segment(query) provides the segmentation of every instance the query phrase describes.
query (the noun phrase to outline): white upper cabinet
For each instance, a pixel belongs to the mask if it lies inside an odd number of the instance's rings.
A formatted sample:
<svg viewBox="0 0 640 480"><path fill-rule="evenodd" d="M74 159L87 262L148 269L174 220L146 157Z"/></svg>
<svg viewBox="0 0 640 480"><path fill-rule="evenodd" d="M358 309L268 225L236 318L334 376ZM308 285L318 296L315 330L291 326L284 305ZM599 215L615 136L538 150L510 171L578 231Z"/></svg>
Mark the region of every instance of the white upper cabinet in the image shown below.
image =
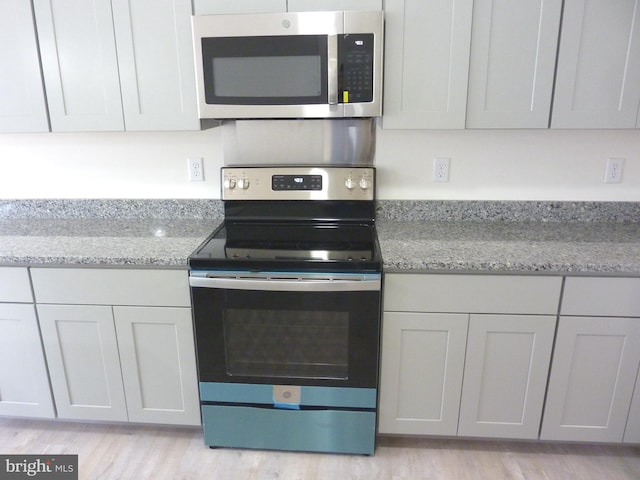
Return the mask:
<svg viewBox="0 0 640 480"><path fill-rule="evenodd" d="M200 125L197 117L194 72L190 30L191 4L189 0L97 0L90 2L82 0L34 0L35 13L52 131L191 130L199 129Z"/></svg>
<svg viewBox="0 0 640 480"><path fill-rule="evenodd" d="M389 129L464 128L467 92L467 85L473 0L456 0L444 2L426 2L422 0L386 0L385 5L385 62L383 127Z"/></svg>
<svg viewBox="0 0 640 480"><path fill-rule="evenodd" d="M118 70L110 0L98 0L90 2L83 0L34 0L34 4L52 131L62 132L77 131L122 131L124 127L120 94Z"/></svg>
<svg viewBox="0 0 640 480"><path fill-rule="evenodd" d="M194 0L194 15L219 14L258 13L295 12L312 11L342 11L365 10L382 10L382 0L232 0Z"/></svg>
<svg viewBox="0 0 640 480"><path fill-rule="evenodd" d="M200 126L196 105L195 74L190 22L191 0L112 0L113 13L125 126L125 130L198 130Z"/></svg>
<svg viewBox="0 0 640 480"><path fill-rule="evenodd" d="M35 28L30 0L5 0L0 3L0 132L48 132L49 128L39 60Z"/></svg>
<svg viewBox="0 0 640 480"><path fill-rule="evenodd" d="M466 124L467 128L548 128L549 122L557 47L562 5L562 0L530 0L511 2L492 0L474 0Z"/></svg>
<svg viewBox="0 0 640 480"><path fill-rule="evenodd" d="M288 0L288 12L314 11L373 11L382 9L382 0Z"/></svg>
<svg viewBox="0 0 640 480"><path fill-rule="evenodd" d="M193 7L195 15L222 14L253 13L265 13L286 12L287 8L287 0L194 0Z"/></svg>
<svg viewBox="0 0 640 480"><path fill-rule="evenodd" d="M493 0L454 0L450 2L427 2L416 0L386 0L385 77L383 127L393 129L483 128L640 128L640 0L523 0L510 2Z"/></svg>
<svg viewBox="0 0 640 480"><path fill-rule="evenodd" d="M638 109L640 102L640 0L565 0L552 118L551 128L634 128L637 123Z"/></svg>

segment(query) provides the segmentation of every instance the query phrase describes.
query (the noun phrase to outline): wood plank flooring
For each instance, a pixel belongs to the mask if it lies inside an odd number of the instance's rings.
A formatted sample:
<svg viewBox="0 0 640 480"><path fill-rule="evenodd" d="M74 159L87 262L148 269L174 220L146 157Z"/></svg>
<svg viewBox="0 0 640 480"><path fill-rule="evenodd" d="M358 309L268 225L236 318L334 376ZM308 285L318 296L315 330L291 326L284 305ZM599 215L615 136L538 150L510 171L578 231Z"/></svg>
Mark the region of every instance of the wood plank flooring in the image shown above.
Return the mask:
<svg viewBox="0 0 640 480"><path fill-rule="evenodd" d="M500 480L504 479L525 480L640 480L640 446L565 445L516 442L418 439L384 437L379 440L375 456L330 455L232 449L210 449L204 446L201 429L130 425L115 425L0 418L0 454L79 454L79 479L94 480L110 479L127 480L187 480L196 479L219 480L249 479L254 480L356 480Z"/></svg>

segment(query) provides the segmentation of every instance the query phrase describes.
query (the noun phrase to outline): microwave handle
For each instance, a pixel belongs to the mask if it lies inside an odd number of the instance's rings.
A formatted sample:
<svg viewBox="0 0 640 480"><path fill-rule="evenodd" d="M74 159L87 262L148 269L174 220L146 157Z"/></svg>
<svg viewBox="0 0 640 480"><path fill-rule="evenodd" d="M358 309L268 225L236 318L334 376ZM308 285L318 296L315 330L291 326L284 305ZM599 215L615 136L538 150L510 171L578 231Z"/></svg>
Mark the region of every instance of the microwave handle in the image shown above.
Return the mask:
<svg viewBox="0 0 640 480"><path fill-rule="evenodd" d="M338 105L338 35L329 35L327 44L328 48L328 103L331 105Z"/></svg>

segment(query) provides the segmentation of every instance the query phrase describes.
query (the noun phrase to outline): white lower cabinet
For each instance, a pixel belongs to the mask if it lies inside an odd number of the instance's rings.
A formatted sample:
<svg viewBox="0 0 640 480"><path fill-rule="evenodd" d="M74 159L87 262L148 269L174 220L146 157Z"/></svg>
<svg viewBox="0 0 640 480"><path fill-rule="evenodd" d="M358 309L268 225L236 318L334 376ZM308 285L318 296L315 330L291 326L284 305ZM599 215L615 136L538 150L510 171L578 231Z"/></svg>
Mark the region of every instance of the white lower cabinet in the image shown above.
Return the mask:
<svg viewBox="0 0 640 480"><path fill-rule="evenodd" d="M622 442L640 359L640 319L589 317L560 317L558 331L541 438L547 440L569 440L611 442Z"/></svg>
<svg viewBox="0 0 640 480"><path fill-rule="evenodd" d="M117 340L113 323L112 308L104 306L51 305L38 305L37 307L56 405L59 417L65 419L102 420L127 421L126 403L122 381Z"/></svg>
<svg viewBox="0 0 640 480"><path fill-rule="evenodd" d="M454 435L531 439L537 437L539 432L561 288L561 278L514 276L387 274L385 278L379 432L391 434Z"/></svg>
<svg viewBox="0 0 640 480"><path fill-rule="evenodd" d="M640 278L570 277L566 279L545 408L541 437L545 440L620 442L626 437L630 443L634 437L638 440L640 433L634 430L633 422L639 420L630 410L640 362Z"/></svg>
<svg viewBox="0 0 640 480"><path fill-rule="evenodd" d="M193 425L200 425L200 403L196 384L197 378L191 312L190 308L150 307L114 307L115 326L120 350L120 357L129 421L136 422Z"/></svg>
<svg viewBox="0 0 640 480"><path fill-rule="evenodd" d="M636 381L635 388L627 422L623 439L624 443L631 443L640 444L640 371Z"/></svg>
<svg viewBox="0 0 640 480"><path fill-rule="evenodd" d="M8 304L0 304L0 415L48 418L55 418L55 413L37 320L33 304Z"/></svg>
<svg viewBox="0 0 640 480"><path fill-rule="evenodd" d="M383 320L379 433L405 434L456 435L468 322L468 315L401 312L385 312Z"/></svg>
<svg viewBox="0 0 640 480"><path fill-rule="evenodd" d="M0 415L51 418L56 417L35 309L28 269L21 267L0 267Z"/></svg>
<svg viewBox="0 0 640 480"><path fill-rule="evenodd" d="M467 343L463 388L460 407L458 435L468 436L534 439L538 437L556 324L556 316L526 315L471 315Z"/></svg>
<svg viewBox="0 0 640 480"><path fill-rule="evenodd" d="M200 417L194 344L186 271L98 269L39 269L32 269L32 278L37 303L37 308L58 416L67 419L100 420L189 425L200 425Z"/></svg>

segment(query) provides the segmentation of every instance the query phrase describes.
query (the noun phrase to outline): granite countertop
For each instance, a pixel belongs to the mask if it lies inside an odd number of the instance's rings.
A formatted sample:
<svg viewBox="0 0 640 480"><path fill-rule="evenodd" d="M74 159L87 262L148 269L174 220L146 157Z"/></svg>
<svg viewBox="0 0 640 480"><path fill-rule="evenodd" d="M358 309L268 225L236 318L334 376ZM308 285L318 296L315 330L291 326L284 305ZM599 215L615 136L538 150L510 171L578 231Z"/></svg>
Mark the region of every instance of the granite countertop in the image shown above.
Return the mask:
<svg viewBox="0 0 640 480"><path fill-rule="evenodd" d="M121 219L0 219L0 264L20 264L37 265L41 264L139 266L187 267L187 258L214 229L221 220Z"/></svg>
<svg viewBox="0 0 640 480"><path fill-rule="evenodd" d="M491 222L417 222L382 220L378 222L378 233L386 272L449 272L522 273L628 275L640 275L640 224L592 223Z"/></svg>
<svg viewBox="0 0 640 480"><path fill-rule="evenodd" d="M47 265L158 266L177 268L187 268L187 258L207 237L221 221L223 215L222 202L214 200L0 200L0 265Z"/></svg>
<svg viewBox="0 0 640 480"><path fill-rule="evenodd" d="M566 274L640 275L640 203L634 202L456 201L380 201L377 210L377 224L385 271L420 272L519 273Z"/></svg>
<svg viewBox="0 0 640 480"><path fill-rule="evenodd" d="M386 272L526 273L625 275L640 276L640 204L632 202L615 203L380 201L377 210L378 233ZM118 200L10 201L0 201L0 265L90 265L187 267L187 258L219 224L223 215L222 202L214 200Z"/></svg>

